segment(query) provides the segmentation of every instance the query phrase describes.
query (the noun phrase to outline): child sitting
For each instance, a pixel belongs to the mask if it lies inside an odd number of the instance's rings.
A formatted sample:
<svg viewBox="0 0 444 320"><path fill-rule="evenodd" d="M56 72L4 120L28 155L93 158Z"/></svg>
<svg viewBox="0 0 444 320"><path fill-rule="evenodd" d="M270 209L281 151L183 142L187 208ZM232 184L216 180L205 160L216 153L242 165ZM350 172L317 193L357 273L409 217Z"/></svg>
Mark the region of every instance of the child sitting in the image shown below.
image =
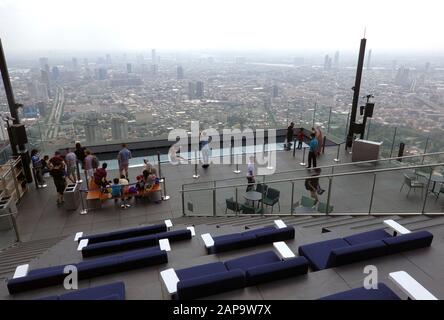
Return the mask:
<svg viewBox="0 0 444 320"><path fill-rule="evenodd" d="M119 179L118 178L114 178L113 180L113 184L111 187L111 194L114 199L115 203L119 202L118 201L118 198L122 196L122 187L119 183Z"/></svg>

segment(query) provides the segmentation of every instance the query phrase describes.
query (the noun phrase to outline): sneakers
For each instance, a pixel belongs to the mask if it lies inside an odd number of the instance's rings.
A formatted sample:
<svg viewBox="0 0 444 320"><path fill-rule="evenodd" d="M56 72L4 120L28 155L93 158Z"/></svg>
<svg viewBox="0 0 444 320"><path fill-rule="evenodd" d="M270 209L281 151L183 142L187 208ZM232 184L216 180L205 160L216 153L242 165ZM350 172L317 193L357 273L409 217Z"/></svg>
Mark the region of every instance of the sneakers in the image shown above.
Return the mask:
<svg viewBox="0 0 444 320"><path fill-rule="evenodd" d="M326 190L322 189L317 193L320 195L322 195L325 191Z"/></svg>
<svg viewBox="0 0 444 320"><path fill-rule="evenodd" d="M48 186L45 184L41 185L38 185L38 188L44 188Z"/></svg>

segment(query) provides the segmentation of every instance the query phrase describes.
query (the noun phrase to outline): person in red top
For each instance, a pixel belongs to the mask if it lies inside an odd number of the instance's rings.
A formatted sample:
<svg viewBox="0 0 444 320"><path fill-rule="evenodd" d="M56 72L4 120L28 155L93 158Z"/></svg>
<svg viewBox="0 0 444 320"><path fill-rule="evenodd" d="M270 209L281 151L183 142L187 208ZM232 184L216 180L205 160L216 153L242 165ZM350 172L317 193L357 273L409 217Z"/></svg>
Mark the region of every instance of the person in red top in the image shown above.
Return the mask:
<svg viewBox="0 0 444 320"><path fill-rule="evenodd" d="M49 161L50 165L53 167L57 167L62 166L64 169L65 162L64 164L64 159L62 157L60 152L58 151L56 151L54 155Z"/></svg>
<svg viewBox="0 0 444 320"><path fill-rule="evenodd" d="M103 163L101 168L96 169L96 170L94 173L94 180L95 184L101 187L106 187L107 185L107 179L106 181L107 173L106 169L107 167L107 163Z"/></svg>

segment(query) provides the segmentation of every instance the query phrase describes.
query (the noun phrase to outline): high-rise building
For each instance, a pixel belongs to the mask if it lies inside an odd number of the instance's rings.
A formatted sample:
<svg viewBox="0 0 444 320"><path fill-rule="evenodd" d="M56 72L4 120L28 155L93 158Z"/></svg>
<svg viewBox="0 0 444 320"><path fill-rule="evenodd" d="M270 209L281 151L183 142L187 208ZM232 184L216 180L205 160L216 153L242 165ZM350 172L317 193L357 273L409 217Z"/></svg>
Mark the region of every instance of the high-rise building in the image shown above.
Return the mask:
<svg viewBox="0 0 444 320"><path fill-rule="evenodd" d="M158 66L154 64L152 64L151 67L151 73L154 75L156 75L158 71Z"/></svg>
<svg viewBox="0 0 444 320"><path fill-rule="evenodd" d="M177 80L182 80L184 78L184 74L182 66L178 66L177 69Z"/></svg>
<svg viewBox="0 0 444 320"><path fill-rule="evenodd" d="M55 82L56 81L58 80L60 76L60 72L58 67L56 66L55 65L52 69L52 78Z"/></svg>
<svg viewBox="0 0 444 320"><path fill-rule="evenodd" d="M27 81L27 88L29 97L33 100L35 100L39 98L39 95L37 83L34 81Z"/></svg>
<svg viewBox="0 0 444 320"><path fill-rule="evenodd" d="M102 139L101 133L98 121L97 119L89 119L85 124L85 134L87 143L95 143L101 141Z"/></svg>
<svg viewBox="0 0 444 320"><path fill-rule="evenodd" d="M132 67L131 63L127 63L126 68L127 66L127 73L132 73Z"/></svg>
<svg viewBox="0 0 444 320"><path fill-rule="evenodd" d="M106 57L106 64L109 65L113 62L112 61L110 54L107 54Z"/></svg>
<svg viewBox="0 0 444 320"><path fill-rule="evenodd" d="M113 117L111 121L111 127L112 139L115 140L123 140L128 138L128 123L126 118L122 117Z"/></svg>
<svg viewBox="0 0 444 320"><path fill-rule="evenodd" d="M371 48L368 52L367 59L367 69L370 70L371 70L371 60L372 52Z"/></svg>
<svg viewBox="0 0 444 320"><path fill-rule="evenodd" d="M324 59L324 70L330 70L331 68L332 63L332 59L328 56L330 55L326 55Z"/></svg>
<svg viewBox="0 0 444 320"><path fill-rule="evenodd" d="M72 60L72 67L75 71L78 67L78 62L77 58L73 57Z"/></svg>
<svg viewBox="0 0 444 320"><path fill-rule="evenodd" d="M48 71L46 70L41 70L41 81L46 87L48 97L51 97L50 80L50 76Z"/></svg>
<svg viewBox="0 0 444 320"><path fill-rule="evenodd" d="M152 64L157 64L156 51L156 49L152 49L151 52L151 56Z"/></svg>
<svg viewBox="0 0 444 320"><path fill-rule="evenodd" d="M279 95L279 89L277 85L273 85L272 88L272 96L273 98L277 98Z"/></svg>
<svg viewBox="0 0 444 320"><path fill-rule="evenodd" d="M198 81L197 83L196 81L196 95L195 93L196 98L201 99L199 98L203 98L204 94L204 83L202 81Z"/></svg>
<svg viewBox="0 0 444 320"><path fill-rule="evenodd" d="M338 69L339 67L339 58L340 54L339 51L336 51L334 57L333 64L334 68Z"/></svg>
<svg viewBox="0 0 444 320"><path fill-rule="evenodd" d="M195 99L196 84L193 82L189 82L188 85L188 99L191 100Z"/></svg>
<svg viewBox="0 0 444 320"><path fill-rule="evenodd" d="M406 67L402 66L398 69L398 71L395 78L395 84L398 85L402 86L406 86L410 85L409 76L409 68L404 68Z"/></svg>
<svg viewBox="0 0 444 320"><path fill-rule="evenodd" d="M49 62L47 57L43 57L39 58L40 69L45 69L45 65L49 65Z"/></svg>
<svg viewBox="0 0 444 320"><path fill-rule="evenodd" d="M99 69L95 69L95 76L97 80L106 80L107 78L107 69L105 68L97 68Z"/></svg>

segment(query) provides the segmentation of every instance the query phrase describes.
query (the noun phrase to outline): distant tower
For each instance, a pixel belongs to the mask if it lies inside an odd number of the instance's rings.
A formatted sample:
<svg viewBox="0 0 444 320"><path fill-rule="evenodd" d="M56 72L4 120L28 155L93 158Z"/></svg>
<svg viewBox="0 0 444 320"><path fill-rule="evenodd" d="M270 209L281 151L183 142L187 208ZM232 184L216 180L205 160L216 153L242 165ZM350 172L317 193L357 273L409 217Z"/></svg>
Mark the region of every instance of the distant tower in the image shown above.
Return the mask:
<svg viewBox="0 0 444 320"><path fill-rule="evenodd" d="M328 56L330 55L326 55L324 59L324 70L328 70L331 69L331 58Z"/></svg>
<svg viewBox="0 0 444 320"><path fill-rule="evenodd" d="M41 69L45 69L45 65L48 65L49 64L48 59L47 57L41 57L40 59L39 57L39 61L40 67Z"/></svg>
<svg viewBox="0 0 444 320"><path fill-rule="evenodd" d="M60 76L60 72L57 66L54 66L52 69L52 78L54 81L58 80L58 79Z"/></svg>
<svg viewBox="0 0 444 320"><path fill-rule="evenodd" d="M98 142L102 140L99 124L97 119L90 119L85 125L85 134L87 143L94 143Z"/></svg>
<svg viewBox="0 0 444 320"><path fill-rule="evenodd" d="M204 83L202 81L198 81L197 83L196 81L196 98L203 98L204 94Z"/></svg>
<svg viewBox="0 0 444 320"><path fill-rule="evenodd" d="M279 89L277 85L273 85L272 90L272 96L273 98L277 98L279 95Z"/></svg>
<svg viewBox="0 0 444 320"><path fill-rule="evenodd" d="M78 62L77 58L73 57L72 60L72 67L75 71L78 67Z"/></svg>
<svg viewBox="0 0 444 320"><path fill-rule="evenodd" d="M127 73L132 73L132 67L131 63L127 63L126 67L127 69Z"/></svg>
<svg viewBox="0 0 444 320"><path fill-rule="evenodd" d="M195 96L196 86L194 82L189 82L188 85L188 99L191 100L195 99Z"/></svg>
<svg viewBox="0 0 444 320"><path fill-rule="evenodd" d="M333 62L334 68L337 68L335 69L339 68L339 55L340 55L339 51L336 51L334 56L334 60Z"/></svg>
<svg viewBox="0 0 444 320"><path fill-rule="evenodd" d="M151 56L152 64L157 64L156 51L156 49L152 49L151 52Z"/></svg>
<svg viewBox="0 0 444 320"><path fill-rule="evenodd" d="M107 69L105 68L97 68L99 69L95 69L95 75L97 80L106 80L107 78Z"/></svg>
<svg viewBox="0 0 444 320"><path fill-rule="evenodd" d="M35 81L27 81L27 86L28 94L31 99L35 100L39 98L39 94L37 84Z"/></svg>
<svg viewBox="0 0 444 320"><path fill-rule="evenodd" d="M178 66L177 69L177 80L182 80L184 78L184 74L182 66Z"/></svg>
<svg viewBox="0 0 444 320"><path fill-rule="evenodd" d="M110 65L112 62L110 54L107 54L106 57L106 64Z"/></svg>
<svg viewBox="0 0 444 320"><path fill-rule="evenodd" d="M128 138L128 124L126 119L122 117L116 117L111 119L111 127L112 139L115 140L123 140Z"/></svg>
<svg viewBox="0 0 444 320"><path fill-rule="evenodd" d="M50 82L50 76L48 71L46 70L41 70L41 80L42 82L46 87L48 97L51 97Z"/></svg>
<svg viewBox="0 0 444 320"><path fill-rule="evenodd" d="M367 59L367 69L370 70L371 70L371 60L372 52L371 48L368 52Z"/></svg>

